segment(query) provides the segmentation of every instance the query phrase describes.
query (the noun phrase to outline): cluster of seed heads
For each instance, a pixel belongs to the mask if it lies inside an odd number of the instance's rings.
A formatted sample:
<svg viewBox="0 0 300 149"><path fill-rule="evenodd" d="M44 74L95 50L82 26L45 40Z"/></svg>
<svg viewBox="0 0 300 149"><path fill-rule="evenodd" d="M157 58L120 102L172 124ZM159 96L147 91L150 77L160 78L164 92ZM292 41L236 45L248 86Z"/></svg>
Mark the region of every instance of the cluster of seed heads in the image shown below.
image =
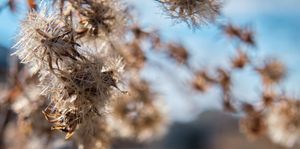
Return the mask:
<svg viewBox="0 0 300 149"><path fill-rule="evenodd" d="M220 67L201 70L194 69L190 64L191 55L183 43L167 42L162 40L156 31L146 31L136 24L130 24L130 14L121 0L54 0L53 4L54 8L49 10L42 6L39 11L31 10L21 24L20 30L14 47L15 53L25 65L23 70L28 69L27 74L28 82L19 79L22 71L16 71L11 86L5 94L5 104L11 104L13 110L19 115L20 127L26 134L34 129L41 133L46 133L48 140L55 129L65 133L65 139L74 139L80 149L109 148L114 138L127 138L142 141L148 141L159 137L165 133L169 122L165 115L165 106L157 94L153 92L148 82L141 78L140 73L148 61L147 52L162 52L193 75L190 86L199 93L204 93L217 86L222 92L223 110L234 113L243 113L240 123L240 129L250 139L255 139L266 134L272 141L289 147L294 145L299 137L300 131L299 119L300 111L299 101L273 90L273 86L278 85L287 75L286 69L283 63L275 59L267 60L261 65L256 64L248 51L243 49L244 45L255 47L254 32L247 28L240 28L230 24L221 26L222 31L231 39L236 39L239 44L236 48L237 55L230 60L229 68ZM165 12L169 16L177 22L184 22L194 29L198 28L203 24L214 22L220 12L221 4L220 0L156 0ZM263 89L259 106L237 100L233 95L233 73L237 71L243 71L246 67L250 68L262 79ZM35 121L39 121L41 115L35 114L41 111L48 122L37 125ZM30 8L36 9L35 0L27 0ZM14 1L10 0L10 7L13 8ZM125 38L128 34L132 35L130 39Z"/></svg>
<svg viewBox="0 0 300 149"><path fill-rule="evenodd" d="M118 84L122 78L124 65L122 58L123 51L117 49L121 48L114 45L121 45L115 42L123 38L116 35L122 31L122 26L126 25L125 12L118 5L117 1L93 0L71 0L67 1L56 1L62 4L60 13L51 12L44 8L39 11L30 11L26 19L22 22L20 32L17 38L18 41L14 47L17 51L13 54L20 58L22 63L24 63L30 67L30 73L39 75L40 94L48 98L44 102L49 102L48 106L43 110L44 117L52 125L51 130L59 130L66 133L65 139L74 138L80 147L89 148L108 148L111 137L110 128L107 117L111 115L108 109L116 107L112 105L113 98L130 98L143 101L145 97L138 96L126 97L130 94L136 94L134 89L129 93L120 89ZM149 104L144 106L144 109L138 110L144 110L149 108L154 111L153 115L144 117L138 116L128 121L139 121L144 123L138 125L149 125L147 133L148 138L154 136L153 129L160 126L163 122L159 119L154 121L153 124L148 124L148 119L162 117L162 113L158 109L158 105ZM93 39L89 37L98 38L96 45L89 45L90 42L82 42L82 39ZM143 127L128 136L139 138L139 132L145 135ZM113 127L113 129L121 131L125 126ZM144 94L150 94L150 90L144 90ZM130 79L139 79L134 77Z"/></svg>

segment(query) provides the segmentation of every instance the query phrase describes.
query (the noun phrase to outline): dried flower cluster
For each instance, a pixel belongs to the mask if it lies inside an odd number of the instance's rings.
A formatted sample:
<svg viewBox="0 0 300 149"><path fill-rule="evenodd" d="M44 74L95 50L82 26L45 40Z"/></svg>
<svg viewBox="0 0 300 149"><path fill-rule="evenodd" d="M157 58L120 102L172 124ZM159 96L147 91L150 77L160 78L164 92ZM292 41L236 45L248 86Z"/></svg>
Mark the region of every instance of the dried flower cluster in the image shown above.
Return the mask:
<svg viewBox="0 0 300 149"><path fill-rule="evenodd" d="M219 0L157 0L162 6L164 10L170 17L176 21L181 21L187 23L188 27L196 28L202 25L202 24L206 24L215 21L216 17L220 14L220 9L221 5Z"/></svg>
<svg viewBox="0 0 300 149"><path fill-rule="evenodd" d="M254 109L253 105L248 105L251 109L246 110L246 117L242 118L240 123L241 127L241 131L247 135L252 140L263 136L267 136L274 142L287 147L292 147L296 143L299 138L299 132L300 128L299 123L299 117L300 111L299 104L299 100L294 99L286 97L275 96L275 100L269 106L258 109Z"/></svg>
<svg viewBox="0 0 300 149"><path fill-rule="evenodd" d="M93 37L97 36L101 36L104 38L106 38L112 35L116 35L117 33L121 33L123 28L125 27L126 21L126 13L124 9L122 7L117 0L113 0L109 1L105 0L71 0L66 2L70 2L64 7L68 7L68 11L63 13L67 13L76 12L79 17L78 27L77 32L78 30L78 36L85 36L86 34Z"/></svg>
<svg viewBox="0 0 300 149"><path fill-rule="evenodd" d="M253 106L248 104L249 105L245 105L245 110L247 114L247 116L243 117L240 121L240 126L241 132L245 133L248 138L252 140L265 134L266 132L267 127L264 116L260 111L255 111L254 107Z"/></svg>
<svg viewBox="0 0 300 149"><path fill-rule="evenodd" d="M260 67L253 63L253 60L245 50L241 50L242 45L255 45L253 32L246 29L235 27L230 24L221 29L230 37L237 38L242 43L236 48L237 56L231 59L231 68L216 68L217 75L213 76L206 70L196 71L192 85L194 89L202 93L207 91L213 85L220 87L223 92L223 103L224 109L230 112L241 112L245 114L240 121L240 129L251 141L262 136L267 136L274 142L290 148L296 143L299 138L299 128L300 130L299 121L299 100L284 95L280 95L277 90L274 90L273 86L279 84L287 75L287 70L283 63L277 59L267 59ZM242 70L246 67L249 67L262 79L263 89L261 97L260 104L253 103L253 104L243 102L238 100L233 96L232 89L232 76L235 71L233 70Z"/></svg>
<svg viewBox="0 0 300 149"><path fill-rule="evenodd" d="M249 64L249 58L248 56L244 51L237 49L238 55L232 59L232 66L235 68L242 69L248 62Z"/></svg>
<svg viewBox="0 0 300 149"><path fill-rule="evenodd" d="M117 87L118 75L122 70L123 66L120 59L106 56L102 54L95 53L91 54L83 49L79 52L79 44L75 43L74 35L75 33L70 25L62 19L60 15L52 15L48 16L44 10L39 13L33 11L29 13L28 17L23 23L21 29L19 42L14 46L18 49L15 54L19 56L23 63L29 63L35 72L39 74L40 85L42 88L42 94L49 98L51 101L47 108L43 112L47 120L53 124L52 129L57 129L66 132L66 139L70 138L76 130L85 127L93 127L93 123L87 122L91 119L95 119L95 117L101 117L101 111L106 105L106 103L110 97L113 87ZM77 126L82 123L81 127Z"/></svg>
<svg viewBox="0 0 300 149"><path fill-rule="evenodd" d="M4 89L0 109L7 106L4 127L5 128L9 120L13 120L9 115L15 112L18 116L18 130L11 130L20 141L18 145L9 148L58 148L49 146L48 142L58 142L65 138L75 142L79 149L109 148L114 139L122 138L134 140L141 142L154 140L166 133L169 122L163 101L157 93L152 90L149 82L142 78L140 73L147 62L152 61L147 56L148 52L160 52L180 67L191 72L193 76L189 84L193 90L204 93L216 86L221 92L224 111L243 114L240 121L240 131L252 140L262 136L267 136L274 142L289 147L293 146L299 138L300 130L300 102L280 93L272 87L281 83L287 75L287 71L283 63L276 59L265 60L261 65L254 63L254 59L243 46L256 45L253 31L247 28L240 28L230 24L220 27L225 35L231 39L237 39L236 56L230 60L229 68L221 67L196 70L190 65L190 52L182 43L164 41L156 31L147 31L138 25L132 23L126 4L119 0L54 0L51 8L41 7L39 11L31 10L21 24L14 48L17 52L13 53L26 65L22 69L18 67L12 72L10 85ZM178 22L184 22L194 29L204 24L214 21L220 12L221 4L219 0L156 0L170 17ZM260 102L251 104L240 101L233 95L233 74L238 71L243 71L246 67L251 69L262 81L263 89ZM32 10L37 8L34 0L27 0L28 5ZM9 0L9 6L11 10L15 10L15 0ZM64 132L64 137L60 136L54 131L49 130L58 130ZM34 144L32 140L38 140L39 144ZM0 141L3 133L0 127Z"/></svg>
<svg viewBox="0 0 300 149"><path fill-rule="evenodd" d="M267 61L263 67L259 68L257 68L257 70L261 76L262 80L263 80L264 84L269 85L273 84L280 83L282 80L286 75L286 69L283 64L279 61L275 59L273 59L268 61Z"/></svg>
<svg viewBox="0 0 300 149"><path fill-rule="evenodd" d="M255 45L255 41L253 31L250 30L252 29L246 28L240 28L235 26L231 24L226 25L222 26L223 30L230 38L234 38L238 39L244 43L250 45Z"/></svg>
<svg viewBox="0 0 300 149"><path fill-rule="evenodd" d="M292 147L296 142L299 138L300 127L300 123L299 119L300 115L300 102L295 100L283 100L273 105L267 115L267 121L269 132L268 130L269 136L273 141L288 147Z"/></svg>
<svg viewBox="0 0 300 149"><path fill-rule="evenodd" d="M131 82L131 89L128 96L124 95L115 99L114 104L112 110L115 110L112 112L114 115L111 120L112 125L117 125L117 132L122 136L128 137L142 141L148 141L152 139L160 136L165 133L167 122L166 118L163 114L165 111L165 107L163 107L161 101L156 97L151 92L146 82L142 81L143 82ZM118 130L120 128L122 130Z"/></svg>
<svg viewBox="0 0 300 149"><path fill-rule="evenodd" d="M124 52L116 46L123 43L115 43L125 35L119 35L125 27L126 23L125 15L122 9L118 7L117 1L91 0L81 0L75 1L71 0L69 1L56 1L63 3L60 13L51 12L44 8L39 12L33 11L29 12L26 19L22 22L20 32L18 36L18 41L14 47L17 51L14 54L18 56L22 62L30 66L31 74L38 74L39 78L40 93L51 101L43 111L44 117L52 124L51 130L60 130L66 133L65 139L70 139L73 135L80 148L108 148L112 137L112 133L108 124L107 117L115 114L113 109L111 114L108 109L115 108L112 98L128 99L126 92L119 89L118 84L123 77L124 64L121 57ZM156 116L162 116L158 108L153 104L149 104L138 111L146 114L145 116L141 115L133 119L121 119L126 123L133 124L142 127L133 133L139 138L151 138L153 133L161 130L155 129L164 123L163 119ZM151 97L139 95L146 91L150 95L150 90L142 91L133 90L131 95L137 103ZM118 126L122 128L114 128L120 131L127 128L127 126ZM95 40L95 45L91 45L92 42L81 42L87 40ZM124 102L124 106L130 105L131 103ZM138 118L141 124L134 122ZM149 119L157 119L150 123ZM117 102L123 102L121 99Z"/></svg>

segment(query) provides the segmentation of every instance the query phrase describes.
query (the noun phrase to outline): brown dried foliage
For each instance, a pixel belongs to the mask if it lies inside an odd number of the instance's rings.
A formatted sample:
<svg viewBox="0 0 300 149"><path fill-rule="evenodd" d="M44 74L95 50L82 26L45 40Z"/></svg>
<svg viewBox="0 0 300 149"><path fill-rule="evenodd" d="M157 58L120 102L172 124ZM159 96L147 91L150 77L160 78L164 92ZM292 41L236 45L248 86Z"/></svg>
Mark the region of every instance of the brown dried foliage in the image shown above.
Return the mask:
<svg viewBox="0 0 300 149"><path fill-rule="evenodd" d="M115 0L110 1L104 0L58 0L53 3L59 6L60 14L50 15L45 10L40 13L30 12L21 26L19 41L14 48L18 50L15 54L25 63L37 70L32 73L38 74L39 82L25 83L19 79L21 71L17 70L13 76L12 82L5 95L5 104L12 107L19 117L19 126L25 135L37 131L41 134L49 134L49 124L53 130L65 132L65 139L74 139L80 148L109 148L113 137L125 137L142 141L152 140L165 132L168 125L168 120L164 112L164 107L156 93L151 90L149 83L141 79L140 72L148 61L146 52L163 52L185 69L189 70L194 76L190 85L197 91L201 93L206 92L214 86L218 87L222 92L223 107L225 111L235 113L241 112L245 114L240 121L240 130L251 140L268 134L270 139L282 145L290 146L294 144L300 133L299 112L299 102L285 95L281 97L277 92L272 90L272 86L282 81L286 75L286 69L282 62L275 60L265 61L264 66L256 67L250 64L254 59L250 57L248 51L237 48L237 54L230 62L230 68L220 67L199 71L192 68L189 64L190 57L189 50L179 43L163 41L158 33L154 31L146 31L141 27L135 24L130 24L128 20L130 14ZM206 23L214 21L220 12L220 2L216 0L157 0L171 18L185 22L194 29ZM261 97L262 105L256 107L255 104L246 104L234 98L232 90L234 83L233 78L236 69L243 71L246 66L253 68L262 79L264 86ZM235 38L242 44L255 46L254 32L248 28L241 28L230 24L221 26L223 31L229 38ZM44 117L49 123L37 125L36 121L41 117L36 114L48 104L43 111ZM36 95L42 91L31 89L37 84L41 85L43 94L51 101ZM35 0L27 0L30 9L36 9ZM124 86L128 92L119 90L119 82L129 82ZM32 106L20 106L24 99L30 93L27 104ZM15 10L15 1L9 0L9 6L11 10ZM133 35L130 39L124 39L127 34ZM122 71L124 62L126 66L126 73ZM208 72L215 72L217 75L212 75ZM90 45L92 40L96 45ZM150 45L148 49L144 45ZM33 77L28 80L35 80Z"/></svg>

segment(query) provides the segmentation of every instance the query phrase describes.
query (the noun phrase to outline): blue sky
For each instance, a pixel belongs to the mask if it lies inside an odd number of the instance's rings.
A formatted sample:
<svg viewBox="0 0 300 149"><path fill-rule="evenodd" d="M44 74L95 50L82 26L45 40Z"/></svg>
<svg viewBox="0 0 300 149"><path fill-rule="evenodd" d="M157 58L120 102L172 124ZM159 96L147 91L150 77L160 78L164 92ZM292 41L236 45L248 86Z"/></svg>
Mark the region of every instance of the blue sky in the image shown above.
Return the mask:
<svg viewBox="0 0 300 149"><path fill-rule="evenodd" d="M262 59L266 57L277 57L283 60L288 67L289 75L286 82L282 86L289 94L300 97L300 34L300 0L223 0L224 4L222 16L218 18L218 22L226 22L231 21L238 25L250 26L254 29L256 34L257 48L253 53L258 59ZM212 67L218 65L222 65L228 61L229 57L234 54L234 46L229 43L228 39L224 39L217 27L213 25L204 26L200 29L195 31L190 30L185 24L173 24L172 20L167 19L159 9L158 4L151 0L126 0L133 3L137 8L137 14L141 20L142 25L147 28L156 28L160 30L165 40L170 40L179 41L189 48L192 55L192 62L193 66L200 69L204 67ZM168 62L160 62L165 66L163 71L149 65L145 71L146 77L154 82L170 107L171 116L176 120L189 120L196 116L200 112L209 108L216 108L220 107L219 100L219 95L216 91L203 95L186 96L192 94L188 90L186 86L177 84L182 84L181 80L170 76L172 71L178 71L182 78L189 78L190 74L176 67ZM19 21L25 13L23 11L13 14L6 9L0 13L0 44L9 47L12 45L14 35L17 31ZM234 77L236 81L237 87L235 94L247 101L257 100L257 90L259 90L259 79L252 77L253 73L249 72L239 73ZM155 54L150 56L153 60L158 60L164 56ZM4 55L3 51L1 51L1 61ZM1 5L5 0L0 0ZM181 90L181 92L176 92L176 90Z"/></svg>

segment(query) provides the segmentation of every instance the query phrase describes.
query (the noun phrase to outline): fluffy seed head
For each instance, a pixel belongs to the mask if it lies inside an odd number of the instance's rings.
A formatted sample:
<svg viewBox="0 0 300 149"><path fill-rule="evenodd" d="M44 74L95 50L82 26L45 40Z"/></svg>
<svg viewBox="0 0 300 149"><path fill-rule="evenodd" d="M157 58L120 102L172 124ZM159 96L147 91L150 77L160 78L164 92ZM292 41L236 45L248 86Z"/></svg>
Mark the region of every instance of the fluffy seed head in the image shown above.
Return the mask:
<svg viewBox="0 0 300 149"><path fill-rule="evenodd" d="M118 58L114 58L114 60L105 59L105 57L86 56L90 60L78 61L74 61L73 64L66 65L56 74L49 73L48 71L41 71L41 82L44 89L43 94L51 98L51 105L44 111L45 117L53 124L53 128L67 132L66 138L70 138L73 134L78 126L86 120L95 116L105 114L105 109L112 93L113 88L117 88L117 83L119 79L117 74L119 74L122 69L121 63Z"/></svg>
<svg viewBox="0 0 300 149"><path fill-rule="evenodd" d="M80 26L79 31L79 36L90 35L88 36L101 37L115 34L119 34L124 28L126 24L126 19L127 21L126 14L127 14L124 9L121 5L119 1L115 0L78 0L76 1L69 1L74 9L76 11L80 14L80 18L79 22Z"/></svg>
<svg viewBox="0 0 300 149"><path fill-rule="evenodd" d="M78 133L74 136L74 140L75 139L79 149L106 149L110 148L111 140L111 130L109 126L106 121L106 118L102 116L98 117L89 118L85 120L86 119L84 119L82 124L79 127L76 133Z"/></svg>
<svg viewBox="0 0 300 149"><path fill-rule="evenodd" d="M153 139L162 135L166 130L167 122L165 116L164 118L164 113L162 103L157 100L153 98L153 94L151 94L147 88L146 89L143 83L141 86L133 86L129 92L127 96L118 97L112 107L112 122L115 128L120 134L121 136L126 137L137 139L140 141L144 141Z"/></svg>
<svg viewBox="0 0 300 149"><path fill-rule="evenodd" d="M213 82L214 84L215 80L209 76L207 72L205 71L200 71L195 74L195 78L192 83L194 89L198 91L203 92L207 91L212 84Z"/></svg>
<svg viewBox="0 0 300 149"><path fill-rule="evenodd" d="M162 5L165 11L172 19L176 19L176 21L182 21L188 24L189 27L197 28L203 24L210 23L208 22L213 22L217 16L220 12L220 1L218 0L159 0L159 1Z"/></svg>
<svg viewBox="0 0 300 149"><path fill-rule="evenodd" d="M261 76L261 77L263 81L264 85L270 85L275 83L279 83L286 75L286 69L282 62L281 62L277 60L273 59L268 61L260 68L257 68L257 70Z"/></svg>
<svg viewBox="0 0 300 149"><path fill-rule="evenodd" d="M278 103L274 104L271 109L267 115L267 124L268 128L269 136L273 142L289 147L292 147L296 142L299 138L300 130L300 102L295 100L283 100Z"/></svg>
<svg viewBox="0 0 300 149"><path fill-rule="evenodd" d="M261 113L253 111L254 112L249 113L243 118L241 119L240 124L240 128L241 132L242 132L251 140L255 139L265 134L267 129L263 115Z"/></svg>
<svg viewBox="0 0 300 149"><path fill-rule="evenodd" d="M59 68L58 63L62 61L62 58L75 59L80 56L76 49L77 44L73 40L71 28L68 24L64 22L60 16L53 14L49 15L46 9L42 9L40 12L32 11L28 14L26 18L21 24L21 28L19 33L17 37L17 42L14 47L17 51L13 53L19 56L23 63L29 63L35 71L39 70L39 69L44 67L52 69L55 68Z"/></svg>
<svg viewBox="0 0 300 149"><path fill-rule="evenodd" d="M246 52L243 51L239 49L237 49L238 55L234 58L232 60L232 67L235 68L240 69L244 68L244 67L248 62L249 64L249 58Z"/></svg>

